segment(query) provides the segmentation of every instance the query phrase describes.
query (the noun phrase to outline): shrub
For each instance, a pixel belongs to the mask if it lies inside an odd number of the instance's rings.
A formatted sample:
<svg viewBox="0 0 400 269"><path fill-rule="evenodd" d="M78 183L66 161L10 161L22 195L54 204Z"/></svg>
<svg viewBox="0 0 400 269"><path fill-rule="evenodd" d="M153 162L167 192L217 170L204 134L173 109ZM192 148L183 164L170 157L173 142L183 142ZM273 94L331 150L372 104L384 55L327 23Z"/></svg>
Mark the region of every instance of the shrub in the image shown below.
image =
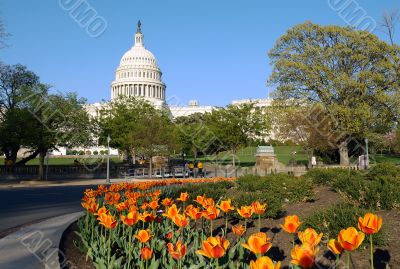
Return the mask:
<svg viewBox="0 0 400 269"><path fill-rule="evenodd" d="M378 177L385 176L387 176L395 178L400 178L400 167L398 167L392 163L381 163L372 167L369 171L367 175L367 178L372 179L372 180Z"/></svg>
<svg viewBox="0 0 400 269"><path fill-rule="evenodd" d="M258 176L254 175L245 175L241 177L240 177L237 182L239 189L251 192L253 192L261 190L266 189L268 183L265 177Z"/></svg>
<svg viewBox="0 0 400 269"><path fill-rule="evenodd" d="M301 229L311 227L318 231L323 233L326 240L332 238L336 239L338 234L339 234L340 230L350 227L357 227L358 222L358 218L364 216L367 210L357 207L351 204L338 204L322 210L316 212L304 220ZM383 245L385 242L385 235L384 231L380 231L379 233L375 235L374 242L377 245ZM368 240L364 240L364 244L367 244Z"/></svg>
<svg viewBox="0 0 400 269"><path fill-rule="evenodd" d="M321 185L330 185L337 179L343 177L354 176L358 176L362 174L358 171L354 170L340 169L325 169L315 168L317 169L312 169L303 177L311 179L314 184Z"/></svg>

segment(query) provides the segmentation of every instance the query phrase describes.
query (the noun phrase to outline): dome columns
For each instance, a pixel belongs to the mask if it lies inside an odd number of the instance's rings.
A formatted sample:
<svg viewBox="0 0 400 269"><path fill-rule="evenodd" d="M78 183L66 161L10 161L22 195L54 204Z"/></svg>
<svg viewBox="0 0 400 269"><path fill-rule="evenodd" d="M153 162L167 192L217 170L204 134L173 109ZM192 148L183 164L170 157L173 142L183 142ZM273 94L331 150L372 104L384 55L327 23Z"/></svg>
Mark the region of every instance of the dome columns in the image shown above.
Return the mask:
<svg viewBox="0 0 400 269"><path fill-rule="evenodd" d="M144 83L130 83L128 84L124 84L116 85L112 86L112 99L116 98L120 96L134 97L138 97L151 98L165 100L165 87L161 85L148 84Z"/></svg>

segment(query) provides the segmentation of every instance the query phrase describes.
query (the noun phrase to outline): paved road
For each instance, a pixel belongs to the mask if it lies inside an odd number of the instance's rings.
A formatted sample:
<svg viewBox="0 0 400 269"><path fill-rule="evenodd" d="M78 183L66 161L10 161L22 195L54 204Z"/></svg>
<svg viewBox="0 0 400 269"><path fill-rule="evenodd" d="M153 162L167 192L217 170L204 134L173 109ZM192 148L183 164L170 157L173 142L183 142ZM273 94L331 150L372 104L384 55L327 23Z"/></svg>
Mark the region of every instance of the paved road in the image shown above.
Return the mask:
<svg viewBox="0 0 400 269"><path fill-rule="evenodd" d="M13 228L48 218L58 216L69 213L81 211L82 209L80 202L83 195L83 191L89 186L54 186L49 187L34 187L4 188L0 189L0 237L2 237Z"/></svg>

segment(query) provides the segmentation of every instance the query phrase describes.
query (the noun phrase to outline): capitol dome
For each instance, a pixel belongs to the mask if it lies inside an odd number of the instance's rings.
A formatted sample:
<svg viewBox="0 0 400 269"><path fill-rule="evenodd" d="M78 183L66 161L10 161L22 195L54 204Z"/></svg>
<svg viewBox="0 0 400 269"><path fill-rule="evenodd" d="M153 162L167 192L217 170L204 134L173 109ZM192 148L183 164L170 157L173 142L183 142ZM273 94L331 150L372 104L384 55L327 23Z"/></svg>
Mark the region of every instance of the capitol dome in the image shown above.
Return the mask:
<svg viewBox="0 0 400 269"><path fill-rule="evenodd" d="M111 88L111 99L117 98L120 96L125 96L142 97L158 108L165 106L165 96L166 86L162 81L162 73L153 54L144 47L144 37L141 31L141 24L139 20L137 33L135 35L135 43L133 47L124 54L115 73L115 79L112 83Z"/></svg>

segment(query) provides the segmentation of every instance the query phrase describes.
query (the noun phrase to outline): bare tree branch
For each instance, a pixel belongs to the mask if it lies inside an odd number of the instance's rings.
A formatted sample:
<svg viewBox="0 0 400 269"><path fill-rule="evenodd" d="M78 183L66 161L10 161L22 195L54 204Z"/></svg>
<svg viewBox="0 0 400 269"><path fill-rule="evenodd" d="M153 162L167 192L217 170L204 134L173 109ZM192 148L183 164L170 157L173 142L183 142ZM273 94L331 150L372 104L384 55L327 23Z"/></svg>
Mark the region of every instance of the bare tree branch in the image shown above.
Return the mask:
<svg viewBox="0 0 400 269"><path fill-rule="evenodd" d="M396 9L390 12L385 11L383 14L382 18L383 20L380 24L380 26L385 34L388 36L392 46L393 45L395 44L395 40L396 26L397 24L400 20L400 14L398 9Z"/></svg>

